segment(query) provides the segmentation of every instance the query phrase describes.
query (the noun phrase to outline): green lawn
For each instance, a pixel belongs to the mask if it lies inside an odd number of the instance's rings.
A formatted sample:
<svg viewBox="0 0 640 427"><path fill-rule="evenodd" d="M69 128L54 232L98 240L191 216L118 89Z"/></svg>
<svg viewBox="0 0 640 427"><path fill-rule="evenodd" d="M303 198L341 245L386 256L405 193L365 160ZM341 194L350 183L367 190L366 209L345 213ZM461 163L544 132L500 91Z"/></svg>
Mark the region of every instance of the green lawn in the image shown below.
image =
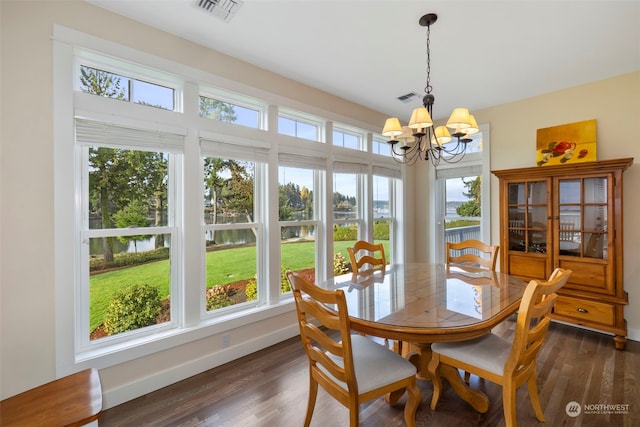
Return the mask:
<svg viewBox="0 0 640 427"><path fill-rule="evenodd" d="M163 260L93 275L90 279L90 332L102 323L107 308L112 297L118 290L130 285L144 283L158 287L162 298L168 297L170 293L169 285L170 279L169 260ZM206 259L207 270L206 275L208 288L214 285L224 285L246 279L250 279L255 276L256 256L255 247L240 247L207 252ZM315 242L303 242L282 244L282 265L289 269L296 270L313 267L315 258ZM353 245L355 241L340 241L335 243L336 250L343 255L348 263L348 254L346 248Z"/></svg>

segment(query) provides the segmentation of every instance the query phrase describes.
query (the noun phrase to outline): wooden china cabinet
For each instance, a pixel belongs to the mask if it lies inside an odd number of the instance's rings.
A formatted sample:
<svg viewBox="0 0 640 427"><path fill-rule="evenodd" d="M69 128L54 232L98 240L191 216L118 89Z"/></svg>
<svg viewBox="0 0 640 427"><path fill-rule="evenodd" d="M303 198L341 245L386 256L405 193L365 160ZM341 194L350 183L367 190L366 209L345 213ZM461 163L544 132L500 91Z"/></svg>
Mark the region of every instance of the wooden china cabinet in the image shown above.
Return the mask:
<svg viewBox="0 0 640 427"><path fill-rule="evenodd" d="M627 328L623 310L628 301L623 281L623 173L633 162L633 157L604 161L492 171L499 178L500 192L500 220L501 270L526 280L548 278L555 267L567 268L573 271L568 283L558 292L558 298L553 315L555 319L613 334L616 349L625 349Z"/></svg>

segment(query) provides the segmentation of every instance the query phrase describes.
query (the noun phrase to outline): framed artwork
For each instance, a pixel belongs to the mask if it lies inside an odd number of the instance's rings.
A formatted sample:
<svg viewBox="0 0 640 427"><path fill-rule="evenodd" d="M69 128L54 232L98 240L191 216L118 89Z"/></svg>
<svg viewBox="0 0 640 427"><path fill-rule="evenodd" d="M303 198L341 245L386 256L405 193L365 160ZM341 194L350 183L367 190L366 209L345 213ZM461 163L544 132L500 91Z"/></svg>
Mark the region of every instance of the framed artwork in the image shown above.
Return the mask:
<svg viewBox="0 0 640 427"><path fill-rule="evenodd" d="M591 162L596 161L596 119L539 129L537 131L536 150L537 156L536 161L538 166L542 166L564 164L569 164L579 162Z"/></svg>

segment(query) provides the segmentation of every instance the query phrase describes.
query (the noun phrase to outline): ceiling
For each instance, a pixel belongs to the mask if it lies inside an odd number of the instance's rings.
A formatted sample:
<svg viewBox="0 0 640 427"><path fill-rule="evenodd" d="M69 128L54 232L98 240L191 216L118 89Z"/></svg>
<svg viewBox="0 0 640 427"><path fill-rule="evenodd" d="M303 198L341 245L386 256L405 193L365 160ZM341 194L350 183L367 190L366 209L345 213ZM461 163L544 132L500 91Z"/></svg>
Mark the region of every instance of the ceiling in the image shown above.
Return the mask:
<svg viewBox="0 0 640 427"><path fill-rule="evenodd" d="M438 20L431 28L431 82L435 96L434 119L445 119L454 107L465 106L472 110L498 105L634 71L640 70L640 1L542 1L494 1L316 0L245 0L228 22L195 7L194 0L86 0L96 5L295 80L407 122L413 108L421 104L426 78L426 30L417 23L425 13L437 13ZM396 98L412 92L419 94L407 104Z"/></svg>

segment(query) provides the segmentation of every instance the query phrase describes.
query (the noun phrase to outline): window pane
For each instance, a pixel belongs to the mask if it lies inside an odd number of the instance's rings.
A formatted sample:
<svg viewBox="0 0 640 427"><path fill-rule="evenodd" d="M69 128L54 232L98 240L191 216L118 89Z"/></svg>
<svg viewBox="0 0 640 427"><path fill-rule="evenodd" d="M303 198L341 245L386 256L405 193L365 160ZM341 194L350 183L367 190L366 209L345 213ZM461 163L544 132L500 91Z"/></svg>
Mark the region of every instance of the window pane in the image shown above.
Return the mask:
<svg viewBox="0 0 640 427"><path fill-rule="evenodd" d="M385 257L388 265L393 258L392 255L390 241L391 221L389 218L384 220L376 220L374 223L374 243L377 244L383 243L385 250Z"/></svg>
<svg viewBox="0 0 640 427"><path fill-rule="evenodd" d="M174 111L174 89L138 80L132 80L131 100L133 102L155 107Z"/></svg>
<svg viewBox="0 0 640 427"><path fill-rule="evenodd" d="M167 191L168 175L167 171L168 161L168 153L100 147L89 147L89 195L88 199L89 228L98 229L162 226L167 224L167 212L168 202Z"/></svg>
<svg viewBox="0 0 640 427"><path fill-rule="evenodd" d="M445 204L446 208L445 221L445 241L454 242L470 239L474 239L481 240L480 221L481 212L480 207L481 183L480 176L471 176L467 177L451 178L446 180L445 186L446 194Z"/></svg>
<svg viewBox="0 0 640 427"><path fill-rule="evenodd" d="M359 233L359 223L347 223L345 224L338 224L334 225L333 235L334 245L333 271L334 275L341 275L352 271L351 263L347 248L353 246L358 239Z"/></svg>
<svg viewBox="0 0 640 427"><path fill-rule="evenodd" d="M296 136L296 122L290 119L282 117L278 117L278 133L291 136Z"/></svg>
<svg viewBox="0 0 640 427"><path fill-rule="evenodd" d="M357 197L358 193L357 189L358 187L358 174L340 173L334 173L334 180L333 205L333 219L354 219L359 218Z"/></svg>
<svg viewBox="0 0 640 427"><path fill-rule="evenodd" d="M204 204L206 255L206 310L210 311L257 299L258 295L256 252L257 228L244 226L228 227L229 224L246 224L255 222L254 213L255 162L207 157L204 160L204 190L203 194ZM220 225L225 225L224 229L214 229Z"/></svg>
<svg viewBox="0 0 640 427"><path fill-rule="evenodd" d="M85 66L80 66L81 73L80 78L80 87L83 92L111 98L129 101L129 79L125 77L112 73Z"/></svg>
<svg viewBox="0 0 640 427"><path fill-rule="evenodd" d="M338 131L333 131L333 145L340 146L345 148L356 149L360 149L360 138L358 135L346 132Z"/></svg>
<svg viewBox="0 0 640 427"><path fill-rule="evenodd" d="M245 107L207 97L200 96L200 117L209 118L214 120L236 124L253 128L259 128L260 112L259 110Z"/></svg>
<svg viewBox="0 0 640 427"><path fill-rule="evenodd" d="M206 157L204 161L204 215L206 224L247 223L254 222L254 186L255 166L254 162L243 161Z"/></svg>
<svg viewBox="0 0 640 427"><path fill-rule="evenodd" d="M374 154L378 154L386 156L391 156L391 145L386 142L381 140L373 139L372 151Z"/></svg>
<svg viewBox="0 0 640 427"><path fill-rule="evenodd" d="M288 118L280 116L278 118L278 133L316 141L319 141L319 129L318 125Z"/></svg>
<svg viewBox="0 0 640 427"><path fill-rule="evenodd" d="M175 106L175 90L172 88L127 77L106 71L86 66L80 66L80 89L84 92L106 97L128 101L149 106L173 111Z"/></svg>
<svg viewBox="0 0 640 427"><path fill-rule="evenodd" d="M308 226L287 226L281 227L281 270L283 274L281 276L281 294L290 291L290 287L283 273L289 270L300 273L310 281L315 283L315 265L316 245L315 241L316 227L312 225Z"/></svg>
<svg viewBox="0 0 640 427"><path fill-rule="evenodd" d="M160 234L143 244L134 245L129 236L118 235L89 239L90 254L89 263L90 276L89 283L89 327L90 339L93 340L170 321L170 268L169 253L170 234ZM113 251L113 261L109 262L105 260L104 253Z"/></svg>
<svg viewBox="0 0 640 427"><path fill-rule="evenodd" d="M390 193L391 183L391 179L392 178L374 175L373 178L373 214L374 218L389 218L391 215Z"/></svg>
<svg viewBox="0 0 640 427"><path fill-rule="evenodd" d="M297 122L297 127L296 136L306 139L317 141L318 139L318 127L315 125L302 122Z"/></svg>
<svg viewBox="0 0 640 427"><path fill-rule="evenodd" d="M206 233L207 244L206 263L206 310L211 311L220 309L244 302L258 299L256 251L256 244L236 243L234 238L225 238L218 231L214 233ZM257 234L257 229L248 229L246 235Z"/></svg>
<svg viewBox="0 0 640 427"><path fill-rule="evenodd" d="M314 219L313 204L313 197L314 193L313 188L314 171L310 169L297 168L291 167L279 167L279 221L307 220Z"/></svg>

